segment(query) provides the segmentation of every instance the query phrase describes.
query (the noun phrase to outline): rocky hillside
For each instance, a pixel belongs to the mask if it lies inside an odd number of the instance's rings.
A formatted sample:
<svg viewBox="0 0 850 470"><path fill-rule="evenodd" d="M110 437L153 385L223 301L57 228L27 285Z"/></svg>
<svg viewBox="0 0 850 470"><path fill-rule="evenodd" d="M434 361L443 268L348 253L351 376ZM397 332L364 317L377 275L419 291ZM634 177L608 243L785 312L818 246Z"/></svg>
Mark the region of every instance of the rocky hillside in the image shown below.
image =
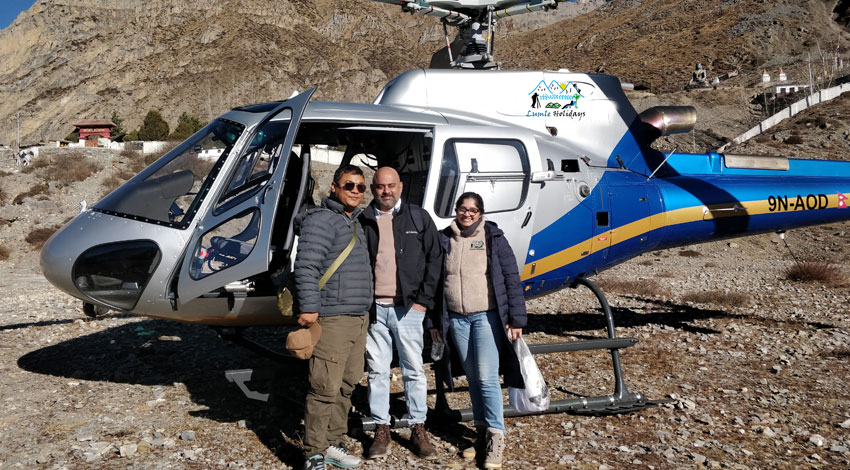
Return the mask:
<svg viewBox="0 0 850 470"><path fill-rule="evenodd" d="M814 74L823 73L822 60L833 54L840 39L843 50L847 50L849 36L846 28L832 19L834 14L841 18L847 13L847 2L794 0L756 1L674 0L619 0L574 19L513 37L507 42L513 58L504 63L508 68L557 68L567 66L574 70L591 71L599 69L655 91L680 90L688 81L696 62L708 67L710 78L736 71L741 72L735 79L725 82L723 86L748 86L759 80L763 68L775 74L782 67L796 81L808 76L808 59L812 59Z"/></svg>
<svg viewBox="0 0 850 470"><path fill-rule="evenodd" d="M207 120L236 105L285 98L295 90L318 85L316 98L370 102L388 79L407 69L429 64L431 54L445 45L440 24L435 18L407 15L394 7L364 0L346 2L289 0L224 0L219 2L156 0L141 3L129 0L39 0L0 35L0 144L14 144L16 120L19 116L24 144L65 137L76 119L107 118L117 111L129 129L137 128L147 110L157 107L173 127L183 111ZM838 39L847 40L847 34L832 16L845 25L846 2L793 0L770 2L703 0L583 0L577 4L564 4L556 12L538 13L500 23L497 56L506 69L568 68L583 71L603 70L654 90L681 89L696 61L708 65L710 77L739 69L741 74L728 84L747 85L757 79L760 69L784 67L802 78L807 54L834 50Z"/></svg>
<svg viewBox="0 0 850 470"><path fill-rule="evenodd" d="M317 99L371 101L387 80L407 69L429 63L430 55L445 44L438 20L404 14L398 8L364 0L347 1L343 10L332 0L296 1L227 0L222 2L157 0L141 3L128 0L40 0L0 34L0 123L0 143L14 143L14 121L21 112L23 142L61 138L69 133L75 120L85 118L108 118L117 111L129 129L139 126L146 110L157 107L173 127L182 111L208 120L237 105L286 98L294 91L318 85ZM508 27L508 31L538 27L593 7L603 1L593 0Z"/></svg>

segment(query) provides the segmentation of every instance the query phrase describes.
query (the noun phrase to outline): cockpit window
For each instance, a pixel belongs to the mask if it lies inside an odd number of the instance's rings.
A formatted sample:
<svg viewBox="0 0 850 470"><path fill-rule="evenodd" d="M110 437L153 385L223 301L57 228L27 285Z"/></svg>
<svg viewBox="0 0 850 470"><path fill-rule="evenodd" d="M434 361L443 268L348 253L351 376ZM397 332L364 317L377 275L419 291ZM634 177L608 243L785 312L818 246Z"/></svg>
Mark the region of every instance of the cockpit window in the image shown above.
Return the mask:
<svg viewBox="0 0 850 470"><path fill-rule="evenodd" d="M240 157L238 162L216 207L216 213L243 200L251 194L253 189L264 185L270 178L275 169L281 162L281 153L290 122L292 111L285 109L272 120L266 122L253 138L250 144Z"/></svg>
<svg viewBox="0 0 850 470"><path fill-rule="evenodd" d="M188 226L233 146L244 130L244 125L219 118L208 125L95 205L94 209L119 215L127 215L180 228Z"/></svg>

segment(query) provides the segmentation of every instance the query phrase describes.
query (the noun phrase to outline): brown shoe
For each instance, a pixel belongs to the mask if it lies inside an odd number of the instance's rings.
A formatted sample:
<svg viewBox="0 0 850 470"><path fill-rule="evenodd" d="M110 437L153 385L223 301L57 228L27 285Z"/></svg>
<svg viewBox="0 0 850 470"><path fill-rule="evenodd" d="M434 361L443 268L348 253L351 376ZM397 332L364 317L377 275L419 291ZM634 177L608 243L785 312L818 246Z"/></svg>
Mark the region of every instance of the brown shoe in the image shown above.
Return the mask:
<svg viewBox="0 0 850 470"><path fill-rule="evenodd" d="M422 423L418 423L413 425L411 433L411 443L414 451L417 456L424 459L436 458L436 448L430 441L427 433Z"/></svg>
<svg viewBox="0 0 850 470"><path fill-rule="evenodd" d="M385 456L389 454L389 448L391 441L390 429L389 425L378 424L375 433L374 439L371 445L365 453L365 457L368 459L373 459Z"/></svg>

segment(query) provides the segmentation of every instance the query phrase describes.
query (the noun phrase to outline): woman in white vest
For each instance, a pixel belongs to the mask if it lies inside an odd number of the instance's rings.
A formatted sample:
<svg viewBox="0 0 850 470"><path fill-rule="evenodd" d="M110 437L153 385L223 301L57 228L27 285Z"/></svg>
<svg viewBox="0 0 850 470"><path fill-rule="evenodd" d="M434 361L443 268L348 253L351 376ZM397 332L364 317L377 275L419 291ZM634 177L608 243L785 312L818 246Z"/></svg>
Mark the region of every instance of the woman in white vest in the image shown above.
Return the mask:
<svg viewBox="0 0 850 470"><path fill-rule="evenodd" d="M524 387L517 357L509 342L520 337L526 324L526 309L514 254L501 229L495 223L483 220L484 204L480 195L469 192L461 195L456 204L456 217L449 226L441 232L445 254L444 306L440 323L442 337L450 339L447 346L455 348L467 376L477 436L475 445L463 451L464 458L473 458L484 455L484 468L501 469L502 455L505 445L505 432L502 395L499 380L500 368L507 386ZM449 361L444 359L445 366L450 367ZM432 333L435 338L438 334L435 328Z"/></svg>

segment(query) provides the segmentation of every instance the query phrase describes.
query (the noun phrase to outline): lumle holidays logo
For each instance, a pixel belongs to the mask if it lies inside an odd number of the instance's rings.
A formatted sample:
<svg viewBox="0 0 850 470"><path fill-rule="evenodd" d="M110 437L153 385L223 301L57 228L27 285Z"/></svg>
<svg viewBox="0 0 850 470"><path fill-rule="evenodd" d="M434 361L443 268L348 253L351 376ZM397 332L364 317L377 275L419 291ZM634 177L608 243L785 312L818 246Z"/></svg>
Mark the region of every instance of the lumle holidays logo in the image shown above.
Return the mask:
<svg viewBox="0 0 850 470"><path fill-rule="evenodd" d="M526 117L565 117L579 120L585 116L585 112L579 110L579 101L585 97L578 85L572 82L563 83L553 80L547 85L542 79L528 94L529 98L529 109Z"/></svg>

